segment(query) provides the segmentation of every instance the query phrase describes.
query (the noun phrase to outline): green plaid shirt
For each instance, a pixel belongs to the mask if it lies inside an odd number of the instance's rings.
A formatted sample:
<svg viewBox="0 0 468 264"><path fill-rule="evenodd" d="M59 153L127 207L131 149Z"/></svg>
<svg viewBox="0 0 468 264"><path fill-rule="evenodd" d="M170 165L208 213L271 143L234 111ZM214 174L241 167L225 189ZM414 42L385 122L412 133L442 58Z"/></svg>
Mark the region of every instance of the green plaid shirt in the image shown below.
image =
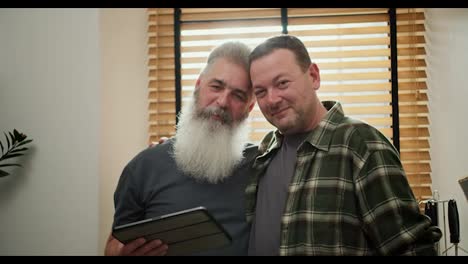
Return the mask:
<svg viewBox="0 0 468 264"><path fill-rule="evenodd" d="M279 255L436 255L435 244L441 237L440 229L431 226L430 218L420 213L417 202L408 183L397 152L391 143L376 129L364 123L345 116L339 102L322 102L329 112L298 148L297 155L296 169L289 185L288 196L281 222ZM246 190L246 202L247 218L250 222L254 217L259 176L263 175L274 155L281 146L283 136L276 130L267 134L260 144L259 155L255 161L254 166L257 170Z"/></svg>

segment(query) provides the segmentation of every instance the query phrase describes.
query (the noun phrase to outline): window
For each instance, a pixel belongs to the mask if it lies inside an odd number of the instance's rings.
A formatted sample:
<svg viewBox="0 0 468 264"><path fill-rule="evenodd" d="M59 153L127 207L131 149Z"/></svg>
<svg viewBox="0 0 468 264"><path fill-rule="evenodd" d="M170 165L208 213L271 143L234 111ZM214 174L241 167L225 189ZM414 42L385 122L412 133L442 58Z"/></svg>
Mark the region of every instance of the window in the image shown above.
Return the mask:
<svg viewBox="0 0 468 264"><path fill-rule="evenodd" d="M194 84L210 50L217 44L230 39L240 40L253 47L268 37L286 32L299 37L307 46L312 59L320 67L322 84L318 94L321 100L340 100L346 114L362 120L376 127L399 147L402 162L413 190L419 200L431 197L431 192L427 95L425 79L424 14L420 9L396 9L393 28L390 10L385 8L303 8L299 9L293 8L183 8L179 10L158 8L149 10L149 53L150 81L149 85L150 141L155 141L164 136L172 136L175 131L177 100L178 95L182 105L193 92ZM249 116L250 138L253 142L259 142L266 132L275 129L264 119L257 105ZM180 94L176 94L176 86L180 86ZM396 51L397 55L392 62L392 53ZM392 39L397 47L392 50Z"/></svg>

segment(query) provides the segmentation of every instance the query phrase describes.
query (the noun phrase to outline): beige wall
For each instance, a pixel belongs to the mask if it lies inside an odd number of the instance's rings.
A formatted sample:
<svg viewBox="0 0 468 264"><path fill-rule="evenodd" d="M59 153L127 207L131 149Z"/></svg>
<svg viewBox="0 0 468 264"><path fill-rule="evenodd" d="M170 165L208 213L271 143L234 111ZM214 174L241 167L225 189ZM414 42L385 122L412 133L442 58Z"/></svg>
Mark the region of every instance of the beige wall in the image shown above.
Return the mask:
<svg viewBox="0 0 468 264"><path fill-rule="evenodd" d="M8 169L13 175L0 179L0 255L96 255L98 246L98 187L100 107L99 15L99 9L42 9L0 9L0 134L3 140L3 131L11 131L14 127L34 139L26 155L20 158L23 168Z"/></svg>
<svg viewBox="0 0 468 264"><path fill-rule="evenodd" d="M146 146L147 138L147 57L147 18L146 9L120 9L100 9L101 63L101 106L100 151L99 159L100 163L99 172L100 176L99 195L99 255L103 252L105 242L111 227L114 212L113 195L119 176L127 162Z"/></svg>
<svg viewBox="0 0 468 264"><path fill-rule="evenodd" d="M439 191L441 200L455 199L458 207L460 224L460 246L468 251L468 201L458 183L459 179L468 176L468 156L466 152L468 148L468 142L466 138L468 134L467 110L466 103L468 96L468 81L467 77L468 61L468 53L466 49L468 45L468 8L453 9L427 8L426 13L427 71L428 76L427 80L429 101L431 158L433 189ZM451 242L447 222L447 243ZM459 250L459 255L468 255L468 253ZM454 250L449 250L449 255L454 255ZM439 223L443 225L441 214ZM444 237L441 244L445 243Z"/></svg>

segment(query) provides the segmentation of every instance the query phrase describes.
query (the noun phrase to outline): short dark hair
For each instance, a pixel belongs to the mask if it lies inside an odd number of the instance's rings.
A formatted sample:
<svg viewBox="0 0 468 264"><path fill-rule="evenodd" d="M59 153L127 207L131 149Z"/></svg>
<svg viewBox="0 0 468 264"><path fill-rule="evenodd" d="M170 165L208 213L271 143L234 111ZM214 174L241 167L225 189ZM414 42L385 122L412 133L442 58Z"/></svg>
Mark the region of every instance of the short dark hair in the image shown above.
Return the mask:
<svg viewBox="0 0 468 264"><path fill-rule="evenodd" d="M274 51L278 49L286 49L291 51L295 55L296 61L299 66L302 70L304 72L309 68L312 63L307 49L304 44L301 40L294 36L288 35L280 35L269 38L262 43L257 46L250 54L249 59L250 64L254 61L260 58L270 54Z"/></svg>

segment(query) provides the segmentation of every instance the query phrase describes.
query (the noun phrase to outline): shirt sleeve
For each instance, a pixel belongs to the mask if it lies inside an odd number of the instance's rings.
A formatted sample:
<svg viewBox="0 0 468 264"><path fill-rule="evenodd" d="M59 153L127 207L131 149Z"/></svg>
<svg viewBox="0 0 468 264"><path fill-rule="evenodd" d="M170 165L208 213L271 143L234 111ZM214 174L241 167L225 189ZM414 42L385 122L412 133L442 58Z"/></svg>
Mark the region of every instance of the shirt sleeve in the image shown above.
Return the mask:
<svg viewBox="0 0 468 264"><path fill-rule="evenodd" d="M120 177L116 190L114 194L114 199L115 211L114 218L113 227L129 223L136 221L141 220L144 215L144 207L139 195L142 191L139 192L136 186L135 170L133 165L131 161L124 169Z"/></svg>
<svg viewBox="0 0 468 264"><path fill-rule="evenodd" d="M409 184L397 153L391 150L385 149L372 152L366 160L356 181L356 190L362 217L364 231L375 249L382 255L436 255L435 244L441 237L441 232L437 227L431 226L430 218L420 213L417 202Z"/></svg>

